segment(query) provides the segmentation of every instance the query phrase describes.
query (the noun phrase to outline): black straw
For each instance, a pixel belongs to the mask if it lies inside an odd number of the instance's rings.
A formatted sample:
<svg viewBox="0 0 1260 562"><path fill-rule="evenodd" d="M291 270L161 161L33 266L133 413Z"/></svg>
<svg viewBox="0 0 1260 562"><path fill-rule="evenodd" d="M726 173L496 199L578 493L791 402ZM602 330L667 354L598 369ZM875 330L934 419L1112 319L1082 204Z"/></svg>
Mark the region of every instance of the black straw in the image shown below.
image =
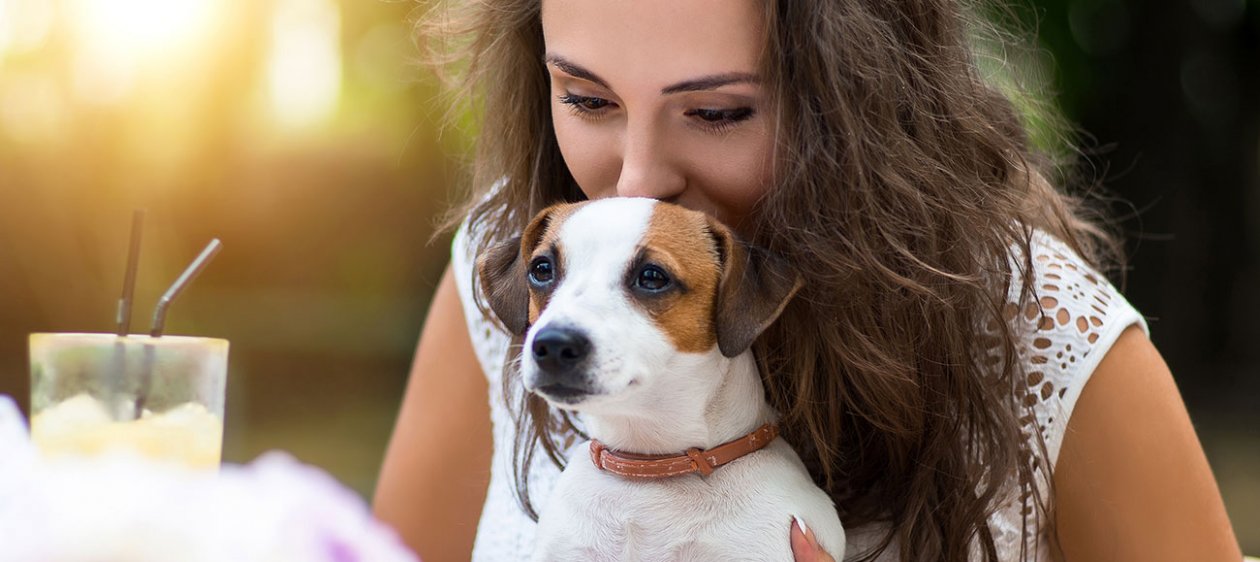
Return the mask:
<svg viewBox="0 0 1260 562"><path fill-rule="evenodd" d="M133 214L133 220L128 257L122 294L119 300L116 314L117 336L126 336L130 331L131 314L137 273L143 225L145 214L145 209L136 209Z"/></svg>
<svg viewBox="0 0 1260 562"><path fill-rule="evenodd" d="M185 270L160 299L154 311L151 333L151 337L161 337L164 327L166 310L170 304L205 267L209 262L223 248L218 238L212 240L195 260Z"/></svg>

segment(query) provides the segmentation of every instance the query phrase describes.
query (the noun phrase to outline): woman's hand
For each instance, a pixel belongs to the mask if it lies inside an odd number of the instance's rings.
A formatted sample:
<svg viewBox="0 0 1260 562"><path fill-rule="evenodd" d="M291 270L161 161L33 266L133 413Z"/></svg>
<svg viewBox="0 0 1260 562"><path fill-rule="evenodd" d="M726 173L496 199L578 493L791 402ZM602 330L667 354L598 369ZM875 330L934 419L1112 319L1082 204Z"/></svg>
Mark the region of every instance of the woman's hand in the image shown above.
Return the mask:
<svg viewBox="0 0 1260 562"><path fill-rule="evenodd" d="M820 547L812 530L798 517L791 526L790 542L795 562L836 562L833 558Z"/></svg>

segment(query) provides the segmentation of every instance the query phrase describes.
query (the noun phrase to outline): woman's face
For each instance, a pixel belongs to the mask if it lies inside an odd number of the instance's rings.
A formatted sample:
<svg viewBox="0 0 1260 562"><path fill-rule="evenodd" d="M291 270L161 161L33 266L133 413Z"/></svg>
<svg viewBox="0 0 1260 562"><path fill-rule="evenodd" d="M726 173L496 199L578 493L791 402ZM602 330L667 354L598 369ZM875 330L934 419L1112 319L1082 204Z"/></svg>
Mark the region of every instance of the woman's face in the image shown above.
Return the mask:
<svg viewBox="0 0 1260 562"><path fill-rule="evenodd" d="M542 16L546 65L550 76L553 121L558 143L569 170L587 197L636 196L661 199L708 213L738 228L771 183L775 122L757 73L764 41L759 2L748 0L542 0Z"/></svg>

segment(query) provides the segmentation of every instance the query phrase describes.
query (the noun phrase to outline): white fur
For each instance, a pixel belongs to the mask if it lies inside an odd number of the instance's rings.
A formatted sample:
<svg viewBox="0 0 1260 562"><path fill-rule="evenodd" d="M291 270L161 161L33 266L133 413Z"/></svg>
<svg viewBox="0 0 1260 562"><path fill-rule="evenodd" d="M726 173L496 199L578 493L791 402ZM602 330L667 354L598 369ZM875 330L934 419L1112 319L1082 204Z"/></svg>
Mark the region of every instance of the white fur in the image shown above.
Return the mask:
<svg viewBox="0 0 1260 562"><path fill-rule="evenodd" d="M598 200L582 207L559 227L562 280L527 336L524 349L531 349L534 333L550 324L581 329L592 343L589 375L596 393L575 404L554 404L580 413L590 435L614 449L646 454L678 454L690 447L709 448L737 438L778 417L766 402L751 352L728 360L715 346L704 353L682 353L630 299L625 288L625 273L646 233L655 203L652 199L619 199ZM793 516L800 516L817 536L819 542L837 561L844 555L845 535L831 499L813 483L796 453L779 438L765 448L722 467L709 476L690 475L654 480L629 479L597 470L589 459L588 442L569 450L569 462L539 520L534 561L793 561L789 540ZM526 389L534 390L538 367L526 352L522 366Z"/></svg>

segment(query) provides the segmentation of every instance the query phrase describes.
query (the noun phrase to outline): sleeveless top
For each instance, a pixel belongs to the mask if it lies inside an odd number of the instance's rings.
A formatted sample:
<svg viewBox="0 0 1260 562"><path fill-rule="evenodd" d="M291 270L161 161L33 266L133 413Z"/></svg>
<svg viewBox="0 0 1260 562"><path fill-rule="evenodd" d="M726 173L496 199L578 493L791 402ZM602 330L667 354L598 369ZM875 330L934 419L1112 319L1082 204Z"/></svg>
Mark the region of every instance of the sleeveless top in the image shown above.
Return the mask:
<svg viewBox="0 0 1260 562"><path fill-rule="evenodd" d="M1033 411L1021 419L1025 433L1031 441L1039 432L1052 463L1056 461L1068 420L1084 385L1110 347L1128 326L1136 324L1149 334L1146 322L1112 285L1064 243L1038 230L1032 238L1033 270L1036 300L1029 299L1021 310L1017 303L1022 259L1012 259L1013 280L1004 317L1017 330L1017 353L1027 384L1016 385L1018 398ZM504 397L502 373L510 338L495 322L485 317L475 301L475 249L466 224L458 230L453 240L451 264L473 348L488 381L494 440L491 478L471 558L476 562L527 561L532 555L536 525L520 507L513 492L512 452L515 429L505 398L516 405L523 388L515 383ZM1017 487L1008 487L1009 492L989 521L1000 560L1019 560L1023 546L1032 554L1028 560L1049 561L1048 543L1039 531L1036 516ZM542 514L560 471L541 451L534 457L530 478L530 493L535 509ZM847 546L845 559L873 550L885 533L887 526L869 525L862 528L846 528ZM880 557L878 562L898 562L896 541ZM1021 545L1025 525L1030 530L1028 545ZM994 343L991 353L1000 353L998 338L990 338ZM979 559L978 545L972 544L972 559ZM991 330L981 329L977 336L991 335ZM1038 483L1044 487L1044 473Z"/></svg>

